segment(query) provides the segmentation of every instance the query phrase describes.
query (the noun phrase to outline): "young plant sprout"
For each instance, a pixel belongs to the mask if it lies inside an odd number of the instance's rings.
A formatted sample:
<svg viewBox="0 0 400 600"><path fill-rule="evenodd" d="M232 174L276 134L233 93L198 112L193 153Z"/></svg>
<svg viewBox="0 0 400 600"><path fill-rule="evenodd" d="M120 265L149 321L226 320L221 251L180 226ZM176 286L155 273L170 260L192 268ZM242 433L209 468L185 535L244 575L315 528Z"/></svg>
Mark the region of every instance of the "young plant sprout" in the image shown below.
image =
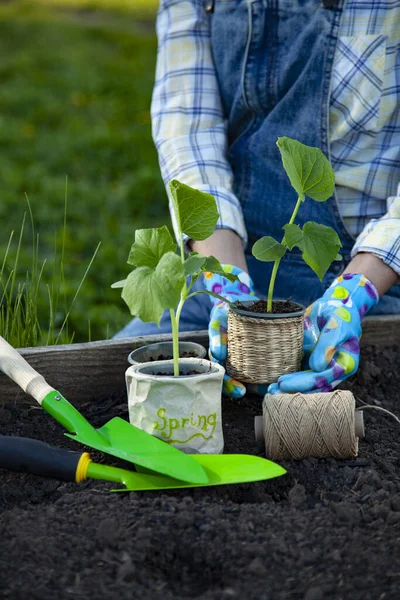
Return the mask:
<svg viewBox="0 0 400 600"><path fill-rule="evenodd" d="M225 272L216 257L206 257L193 251L185 258L183 234L196 241L208 238L214 231L219 216L215 200L213 196L190 187L174 179L168 183L178 246L173 239L167 227L140 229L135 232L135 240L131 248L127 262L135 268L126 279L112 284L112 288L122 288L121 296L128 306L132 316L138 316L142 321L159 323L162 315L167 308L170 312L173 342L174 377L179 375L179 324L181 312L185 301L197 294L204 293L226 300L214 293L206 290L192 291L193 286L203 272L210 272L220 274L231 281L235 281L237 276Z"/></svg>
<svg viewBox="0 0 400 600"><path fill-rule="evenodd" d="M328 160L319 148L307 146L297 141L287 137L282 137L277 140L277 145L280 151L283 165L292 186L299 196L289 223L283 226L284 234L280 243L270 236L261 237L253 246L252 253L258 260L266 262L274 262L268 291L267 306L267 312L272 311L272 300L277 272L282 257L296 246L301 250L303 259L317 275L321 281L332 261L342 259L338 252L341 246L341 242L337 234L332 228L310 221L301 228L294 222L300 207L307 196L318 202L323 202L332 196L334 189L334 172Z"/></svg>

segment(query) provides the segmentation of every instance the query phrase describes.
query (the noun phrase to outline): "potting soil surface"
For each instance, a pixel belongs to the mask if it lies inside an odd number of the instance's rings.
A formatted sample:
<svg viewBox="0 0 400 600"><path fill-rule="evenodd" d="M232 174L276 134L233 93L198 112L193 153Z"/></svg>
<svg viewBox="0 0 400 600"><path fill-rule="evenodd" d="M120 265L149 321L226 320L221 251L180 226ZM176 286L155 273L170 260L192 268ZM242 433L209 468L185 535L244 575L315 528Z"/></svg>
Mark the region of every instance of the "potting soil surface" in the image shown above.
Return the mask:
<svg viewBox="0 0 400 600"><path fill-rule="evenodd" d="M371 410L365 413L366 437L360 442L359 457L353 460L309 459L282 463L289 472L283 477L266 482L177 491L116 494L109 493L111 484L93 481L77 484L0 471L0 597L14 600L117 599L167 600L171 599L316 600L326 599L399 600L400 593L400 424L383 413ZM400 387L399 346L363 350L360 371L345 387L361 400L400 414L399 391ZM8 403L4 398L0 410L0 431L5 434L37 438L52 444L74 449L79 446L64 436L62 428L39 408L26 404ZM248 398L241 400L223 400L225 452L264 455L263 444L254 441L253 419L261 413L261 398ZM80 409L98 427L112 416L128 417L126 399L122 392L104 398L90 399ZM112 458L92 452L97 461L116 464Z"/></svg>

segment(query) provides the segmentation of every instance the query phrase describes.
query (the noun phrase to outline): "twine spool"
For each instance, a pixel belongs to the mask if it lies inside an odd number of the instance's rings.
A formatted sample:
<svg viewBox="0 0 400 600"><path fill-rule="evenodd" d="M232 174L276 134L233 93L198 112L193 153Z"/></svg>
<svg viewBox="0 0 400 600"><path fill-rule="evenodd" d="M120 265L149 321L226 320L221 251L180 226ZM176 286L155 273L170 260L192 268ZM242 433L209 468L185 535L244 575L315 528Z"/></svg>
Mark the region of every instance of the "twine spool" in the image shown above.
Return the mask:
<svg viewBox="0 0 400 600"><path fill-rule="evenodd" d="M232 377L246 383L273 383L282 375L301 370L301 360L303 345L303 315L294 317L272 319L247 317L229 310L228 321L228 355L226 363L226 371Z"/></svg>
<svg viewBox="0 0 400 600"><path fill-rule="evenodd" d="M363 437L363 427L357 430L355 426L362 424L362 413L356 412L355 399L351 392L342 390L336 390L331 393L266 395L263 402L263 430L267 457L273 460L292 459L301 459L309 457L316 457L355 458L358 454L358 436Z"/></svg>

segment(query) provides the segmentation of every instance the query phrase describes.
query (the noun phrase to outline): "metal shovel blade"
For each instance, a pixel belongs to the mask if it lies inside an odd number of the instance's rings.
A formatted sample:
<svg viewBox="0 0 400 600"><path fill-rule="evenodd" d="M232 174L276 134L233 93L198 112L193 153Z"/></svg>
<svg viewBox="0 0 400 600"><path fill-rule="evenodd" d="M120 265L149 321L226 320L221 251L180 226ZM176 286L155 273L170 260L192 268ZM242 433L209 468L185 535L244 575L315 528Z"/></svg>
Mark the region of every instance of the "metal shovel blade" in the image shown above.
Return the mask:
<svg viewBox="0 0 400 600"><path fill-rule="evenodd" d="M133 491L142 491L176 489L213 486L251 482L272 479L285 474L287 470L272 461L251 455L229 454L225 455L193 455L194 459L202 466L208 477L208 483L194 484L161 475L138 467L136 473L126 470L113 468L113 477L105 477L103 473L94 473L89 465L88 477L118 481L127 487L126 488L110 490L114 492ZM101 468L105 465L93 465L94 469Z"/></svg>

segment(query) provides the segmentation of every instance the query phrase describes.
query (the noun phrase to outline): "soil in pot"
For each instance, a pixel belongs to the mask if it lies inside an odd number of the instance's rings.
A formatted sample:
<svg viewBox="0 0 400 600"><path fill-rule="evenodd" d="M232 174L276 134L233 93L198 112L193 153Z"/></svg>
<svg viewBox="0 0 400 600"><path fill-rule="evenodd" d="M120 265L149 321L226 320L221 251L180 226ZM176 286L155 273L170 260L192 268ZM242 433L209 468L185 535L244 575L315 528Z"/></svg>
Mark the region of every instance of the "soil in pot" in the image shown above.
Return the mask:
<svg viewBox="0 0 400 600"><path fill-rule="evenodd" d="M179 371L179 376L186 376L199 375L203 374L203 372L195 370L191 370L187 372ZM154 373L154 375L162 377L171 377L171 374L169 373L161 372L158 372Z"/></svg>
<svg viewBox="0 0 400 600"><path fill-rule="evenodd" d="M148 362L153 362L157 360L172 360L174 356L170 355L167 355L161 354L156 358L150 357ZM186 352L188 351L179 354L179 358L197 358L198 355L194 352Z"/></svg>
<svg viewBox="0 0 400 600"><path fill-rule="evenodd" d="M128 356L128 361L130 364L134 364L160 360L171 360L173 357L173 342L159 342L139 347L132 351ZM190 342L179 342L179 358L204 358L206 355L206 349L199 344Z"/></svg>
<svg viewBox="0 0 400 600"><path fill-rule="evenodd" d="M249 312L264 313L269 312L273 314L285 314L297 312L299 309L299 305L296 303L289 300L284 301L278 300L272 302L272 310L270 311L267 310L267 300L260 300L249 306L242 305L239 301L236 306L242 310Z"/></svg>
<svg viewBox="0 0 400 600"><path fill-rule="evenodd" d="M112 484L89 482L79 485L0 471L0 597L9 600L104 600L117 597L121 600L193 600L289 600L399 600L400 581L400 425L386 414L365 410L366 437L360 442L360 457L352 460L316 459L283 462L289 473L277 480L232 486L115 495L107 493ZM398 391L400 387L399 346L363 350L359 373L344 385L365 402L386 408L399 415ZM23 404L7 403L0 404L0 431L5 434L35 437L56 445L75 449L79 446L63 435L63 429L38 408ZM241 400L223 400L223 418L226 453L242 452L263 455L264 443L254 441L253 418L261 413L261 398L247 397ZM129 417L124 393L115 394L91 399L79 407L96 427L114 416ZM116 459L93 452L94 459L117 465Z"/></svg>

